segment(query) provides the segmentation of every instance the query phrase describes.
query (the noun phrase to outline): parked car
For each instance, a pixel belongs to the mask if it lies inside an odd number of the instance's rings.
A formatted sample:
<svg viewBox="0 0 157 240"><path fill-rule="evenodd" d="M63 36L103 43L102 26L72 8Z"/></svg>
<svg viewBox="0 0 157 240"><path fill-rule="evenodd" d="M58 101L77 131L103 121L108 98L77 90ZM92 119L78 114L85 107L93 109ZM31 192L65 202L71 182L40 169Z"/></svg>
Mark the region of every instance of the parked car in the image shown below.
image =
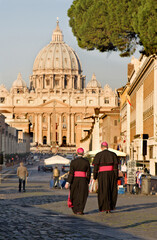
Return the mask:
<svg viewBox="0 0 157 240"><path fill-rule="evenodd" d="M65 157L70 160L73 160L74 159L74 155L72 154L67 154Z"/></svg>
<svg viewBox="0 0 157 240"><path fill-rule="evenodd" d="M44 165L43 167L43 171L46 172L50 171L51 173L53 170L53 169L52 165Z"/></svg>
<svg viewBox="0 0 157 240"><path fill-rule="evenodd" d="M33 165L33 162L32 161L28 161L28 165Z"/></svg>
<svg viewBox="0 0 157 240"><path fill-rule="evenodd" d="M68 163L67 165L63 165L62 168L62 172L66 172L65 173L69 171L70 169L70 165Z"/></svg>

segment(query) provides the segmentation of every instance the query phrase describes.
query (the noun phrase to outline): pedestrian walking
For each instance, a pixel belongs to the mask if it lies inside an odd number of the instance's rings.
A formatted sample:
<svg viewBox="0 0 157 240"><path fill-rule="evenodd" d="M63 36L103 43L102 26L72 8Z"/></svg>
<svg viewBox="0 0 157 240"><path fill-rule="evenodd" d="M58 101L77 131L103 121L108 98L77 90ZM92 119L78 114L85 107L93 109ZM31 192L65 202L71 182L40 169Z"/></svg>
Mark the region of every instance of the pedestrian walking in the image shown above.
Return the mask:
<svg viewBox="0 0 157 240"><path fill-rule="evenodd" d="M82 148L78 148L77 151L77 157L73 160L72 160L70 165L70 169L66 185L65 184L65 188L68 188L69 186L70 190L68 200L68 206L71 207L75 215L76 214L82 215L84 210L88 195L89 189L88 190L88 185L90 181L91 173L89 161L87 159L83 158L84 153L84 149ZM70 183L70 187L69 185Z"/></svg>
<svg viewBox="0 0 157 240"><path fill-rule="evenodd" d="M108 150L108 146L107 142L102 142L101 147L102 152L97 153L95 157L93 162L94 168L93 176L95 180L98 179L98 203L99 209L101 212L106 211L106 213L108 213L115 209L117 198L117 188L118 168L118 159L116 154Z"/></svg>
<svg viewBox="0 0 157 240"><path fill-rule="evenodd" d="M59 180L60 172L57 166L56 165L53 171L53 181L54 179L53 187L55 188L59 188Z"/></svg>
<svg viewBox="0 0 157 240"><path fill-rule="evenodd" d="M19 192L21 192L21 188L23 185L23 192L25 192L25 186L28 175L28 173L27 169L23 164L23 162L20 162L20 165L17 169L17 175L19 178Z"/></svg>

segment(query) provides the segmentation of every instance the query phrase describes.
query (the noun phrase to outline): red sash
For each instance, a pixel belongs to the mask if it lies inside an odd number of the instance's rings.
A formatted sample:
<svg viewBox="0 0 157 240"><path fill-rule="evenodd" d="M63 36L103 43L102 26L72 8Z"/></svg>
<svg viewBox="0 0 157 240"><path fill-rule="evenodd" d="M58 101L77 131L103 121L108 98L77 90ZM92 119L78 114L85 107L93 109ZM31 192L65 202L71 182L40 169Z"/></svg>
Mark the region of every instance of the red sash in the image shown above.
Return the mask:
<svg viewBox="0 0 157 240"><path fill-rule="evenodd" d="M86 177L86 172L80 171L75 171L74 173L74 177Z"/></svg>
<svg viewBox="0 0 157 240"><path fill-rule="evenodd" d="M74 173L74 177L86 177L86 172L80 171L75 171ZM69 192L68 199L67 203L69 208L72 208L73 206L73 205L70 198L70 190Z"/></svg>
<svg viewBox="0 0 157 240"><path fill-rule="evenodd" d="M99 172L109 171L113 171L114 169L112 165L110 166L100 166L99 168Z"/></svg>

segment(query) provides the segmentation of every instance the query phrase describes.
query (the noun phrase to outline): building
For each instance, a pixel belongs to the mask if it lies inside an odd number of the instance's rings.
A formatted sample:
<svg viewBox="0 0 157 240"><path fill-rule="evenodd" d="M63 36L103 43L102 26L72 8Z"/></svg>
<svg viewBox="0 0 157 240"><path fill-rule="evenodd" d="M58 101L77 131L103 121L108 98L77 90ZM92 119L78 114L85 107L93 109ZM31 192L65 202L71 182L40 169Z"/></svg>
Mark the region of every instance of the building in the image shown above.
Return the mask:
<svg viewBox="0 0 157 240"><path fill-rule="evenodd" d="M0 164L5 164L6 160L6 155L11 161L11 156L13 156L16 154L26 154L30 152L30 138L28 133L25 133L21 130L19 130L8 125L5 121L5 119L6 119L4 115L0 113Z"/></svg>
<svg viewBox="0 0 157 240"><path fill-rule="evenodd" d="M142 56L138 59L133 57L130 64L128 66L128 82L121 92L121 126L122 146L127 152L132 160L136 160L139 166L147 167L152 175L157 175L157 56L155 55L149 56L151 57Z"/></svg>
<svg viewBox="0 0 157 240"><path fill-rule="evenodd" d="M82 73L82 67L79 58L74 50L63 41L63 35L60 29L58 20L57 25L52 35L52 41L39 52L34 62L32 75L30 77L30 84L29 89L19 73L17 78L13 83L9 92L2 84L0 87L0 108L2 112L7 111L5 114L7 123L13 127L19 129L23 129L24 132L30 132L32 145L56 147L56 145L63 146L80 146L80 142L86 135L92 125L91 119L87 119L87 117L94 115L94 109L99 107L101 111L108 111L112 108L116 107L118 103L117 93L114 91L107 85L103 88L102 88L94 73L92 77L85 88L85 77ZM89 145L88 140L85 147L88 151Z"/></svg>
<svg viewBox="0 0 157 240"><path fill-rule="evenodd" d="M121 149L120 132L120 111L118 107L117 108L110 110L112 111L106 112L101 116L101 124L100 128L101 130L102 142L104 138L107 142L109 146L109 147L118 150L123 150Z"/></svg>

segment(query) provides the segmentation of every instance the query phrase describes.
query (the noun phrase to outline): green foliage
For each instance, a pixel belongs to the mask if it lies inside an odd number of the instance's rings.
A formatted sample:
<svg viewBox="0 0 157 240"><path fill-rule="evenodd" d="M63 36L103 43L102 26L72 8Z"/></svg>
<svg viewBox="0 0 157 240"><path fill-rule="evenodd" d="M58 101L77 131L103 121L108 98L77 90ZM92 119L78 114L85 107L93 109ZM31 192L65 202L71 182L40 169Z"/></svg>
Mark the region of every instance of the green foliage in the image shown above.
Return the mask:
<svg viewBox="0 0 157 240"><path fill-rule="evenodd" d="M146 55L150 55L154 53L157 53L157 1L151 0L142 0L141 3L140 7L138 8L138 12L136 18L136 20L134 20L134 28L136 32L137 32L142 43L144 47L144 52Z"/></svg>
<svg viewBox="0 0 157 240"><path fill-rule="evenodd" d="M70 19L69 23L72 28L73 33L76 37L80 47L89 50L97 49L102 52L107 51L119 51L121 56L129 56L133 54L136 49L138 45L143 45L145 53L149 55L156 52L157 39L156 28L156 12L157 14L156 4L154 0L94 0L75 0L68 11L68 15Z"/></svg>

